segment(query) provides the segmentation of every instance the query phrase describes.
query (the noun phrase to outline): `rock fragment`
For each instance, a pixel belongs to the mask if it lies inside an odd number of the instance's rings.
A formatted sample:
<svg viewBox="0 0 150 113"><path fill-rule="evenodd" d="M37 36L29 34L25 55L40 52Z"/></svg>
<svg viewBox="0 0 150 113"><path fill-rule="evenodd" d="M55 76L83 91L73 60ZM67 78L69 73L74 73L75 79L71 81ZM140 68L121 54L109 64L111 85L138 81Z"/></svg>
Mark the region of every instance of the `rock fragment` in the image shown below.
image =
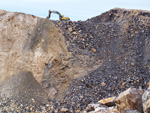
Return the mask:
<svg viewBox="0 0 150 113"><path fill-rule="evenodd" d="M115 105L114 101L116 97L111 97L109 98L103 99L99 101L98 102L98 103L108 106L108 107L113 106Z"/></svg>
<svg viewBox="0 0 150 113"><path fill-rule="evenodd" d="M69 32L72 32L74 30L71 28L72 27L68 28Z"/></svg>
<svg viewBox="0 0 150 113"><path fill-rule="evenodd" d="M95 111L94 110L101 105L98 104L88 104L87 108L86 109L87 112L91 111Z"/></svg>
<svg viewBox="0 0 150 113"><path fill-rule="evenodd" d="M94 48L91 49L95 54L97 50Z"/></svg>
<svg viewBox="0 0 150 113"><path fill-rule="evenodd" d="M64 113L68 112L68 109L66 108L61 108L60 112Z"/></svg>
<svg viewBox="0 0 150 113"><path fill-rule="evenodd" d="M106 84L107 83L103 82L102 81L101 86L106 86Z"/></svg>

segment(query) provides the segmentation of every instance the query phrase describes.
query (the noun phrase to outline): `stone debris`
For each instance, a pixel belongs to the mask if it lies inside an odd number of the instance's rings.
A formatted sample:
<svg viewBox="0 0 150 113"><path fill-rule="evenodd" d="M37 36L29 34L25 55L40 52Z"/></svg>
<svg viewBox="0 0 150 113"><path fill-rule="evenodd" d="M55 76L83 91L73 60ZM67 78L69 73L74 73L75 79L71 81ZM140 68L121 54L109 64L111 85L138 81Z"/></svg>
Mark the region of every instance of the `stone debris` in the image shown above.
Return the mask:
<svg viewBox="0 0 150 113"><path fill-rule="evenodd" d="M96 53L96 49L94 48L92 48L92 50L95 54Z"/></svg>
<svg viewBox="0 0 150 113"><path fill-rule="evenodd" d="M150 26L149 22L150 16L148 16L150 13L149 11L135 10L117 9L113 9L100 15L92 18L85 21L81 21L73 22L72 21L64 22L54 21L55 25L58 25L59 28L61 28L67 44L68 44L68 50L72 53L73 57L79 61L71 60L75 64L74 67L78 67L79 66L78 70L80 71L86 67L86 71L91 69L91 71L85 74L85 71L77 77L77 75L73 75L77 78L72 79L68 85L68 87L65 91L63 95L61 104L69 105L68 106L69 109L78 109L82 110L86 108L86 106L92 102L96 102L104 98L115 96L119 94L123 91L131 87L140 88L145 89L148 81L150 77L149 71L150 67L149 58L149 50L150 40L149 30ZM73 31L67 30L71 27ZM77 103L72 106L72 102ZM85 61L79 58L83 57ZM102 61L101 65L98 61ZM51 76L55 75L56 76L54 72ZM79 107L75 106L79 104ZM50 85L53 86L53 84Z"/></svg>
<svg viewBox="0 0 150 113"><path fill-rule="evenodd" d="M105 86L106 84L107 83L103 82L102 81L101 86Z"/></svg>
<svg viewBox="0 0 150 113"><path fill-rule="evenodd" d="M15 75L11 78L5 81L4 83L0 84L0 97L3 98L3 97L6 98L15 98L15 100L24 104L30 104L37 105L44 104L48 103L48 99L46 91L42 88L40 84L34 79L36 78L34 78L32 73L27 71L22 71L24 72L21 72L16 75Z"/></svg>
<svg viewBox="0 0 150 113"><path fill-rule="evenodd" d="M95 113L119 113L123 112L128 113L133 112L141 112L149 113L150 104L149 95L149 87L146 91L146 84L149 80L150 76L150 31L149 33L150 25L150 11L118 9L113 9L102 14L85 21L54 21L37 17L36 16L19 13L14 13L0 10L0 62L1 60L0 67L0 112L39 112L44 113L48 112L53 113L59 113L63 112L70 113L86 113L90 112ZM20 75L14 76L18 73L25 70L32 71L33 75L32 74L21 76ZM110 97L116 97L116 99ZM97 102L101 100L101 103Z"/></svg>
<svg viewBox="0 0 150 113"><path fill-rule="evenodd" d="M132 87L128 89L118 95L118 97L113 97L101 100L94 104L89 104L86 110L89 113L150 113L150 106L149 101L150 103L149 93L149 89L147 89L144 93L143 95L143 91L135 88L132 88ZM114 101L116 105L115 105L111 107L106 105L106 100L114 100ZM105 106L102 106L102 104L105 104Z"/></svg>
<svg viewBox="0 0 150 113"><path fill-rule="evenodd" d="M59 111L64 113L68 112L68 109L67 108L63 108Z"/></svg>
<svg viewBox="0 0 150 113"><path fill-rule="evenodd" d="M52 103L49 103L49 106L47 106L43 104L44 105L40 104L42 105L28 104L24 104L19 102L14 98L15 99L11 98L12 99L8 98L2 97L4 98L0 98L0 113L17 113L15 112L21 113L25 113L23 112L28 113L49 113L47 112L51 113L54 112L54 108Z"/></svg>
<svg viewBox="0 0 150 113"><path fill-rule="evenodd" d="M23 71L9 79L4 82L5 83L0 84L0 113L2 113L6 111L9 112L46 112L52 112L54 108L52 102L48 100L48 98L46 92L41 86L34 78L32 73L27 71Z"/></svg>

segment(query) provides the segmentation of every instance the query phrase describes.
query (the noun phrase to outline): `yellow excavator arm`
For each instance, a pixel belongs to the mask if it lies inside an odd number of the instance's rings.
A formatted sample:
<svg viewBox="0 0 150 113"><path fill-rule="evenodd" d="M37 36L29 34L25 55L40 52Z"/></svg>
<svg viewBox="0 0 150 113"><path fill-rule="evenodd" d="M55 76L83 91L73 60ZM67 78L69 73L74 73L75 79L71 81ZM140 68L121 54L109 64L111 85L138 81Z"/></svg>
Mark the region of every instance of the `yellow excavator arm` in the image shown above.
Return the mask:
<svg viewBox="0 0 150 113"><path fill-rule="evenodd" d="M67 21L71 19L68 17L64 17L64 15L62 15L57 11L53 11L49 10L49 14L47 18L50 18L51 17L51 13L54 13L59 15L59 20L63 21Z"/></svg>

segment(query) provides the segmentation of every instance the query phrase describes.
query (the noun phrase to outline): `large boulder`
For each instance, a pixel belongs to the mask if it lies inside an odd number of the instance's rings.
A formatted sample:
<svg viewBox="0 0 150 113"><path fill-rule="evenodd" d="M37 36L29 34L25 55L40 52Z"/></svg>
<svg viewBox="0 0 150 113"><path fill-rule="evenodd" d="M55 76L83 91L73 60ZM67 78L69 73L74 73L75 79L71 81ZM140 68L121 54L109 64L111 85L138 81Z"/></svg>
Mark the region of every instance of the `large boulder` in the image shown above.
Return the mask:
<svg viewBox="0 0 150 113"><path fill-rule="evenodd" d="M117 109L121 112L122 112L126 110L134 109L140 111L138 112L142 112L143 111L142 102L142 97L143 91L135 88L130 87L132 88L130 88L119 94L119 96L115 99L115 103L117 107Z"/></svg>

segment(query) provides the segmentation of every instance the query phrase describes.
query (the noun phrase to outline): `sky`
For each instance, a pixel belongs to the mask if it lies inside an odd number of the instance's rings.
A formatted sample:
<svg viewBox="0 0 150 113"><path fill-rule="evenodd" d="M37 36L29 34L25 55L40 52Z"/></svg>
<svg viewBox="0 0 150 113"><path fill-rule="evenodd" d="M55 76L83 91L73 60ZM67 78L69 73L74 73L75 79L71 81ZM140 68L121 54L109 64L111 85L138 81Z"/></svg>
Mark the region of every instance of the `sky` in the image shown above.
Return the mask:
<svg viewBox="0 0 150 113"><path fill-rule="evenodd" d="M13 12L21 12L38 16L44 18L48 16L48 10L53 10L58 11L63 15L66 17L68 17L73 21L86 20L99 15L111 9L116 8L136 9L149 10L150 10L150 0L0 0L0 9ZM51 17L52 20L57 20L59 19L58 15L54 14L52 14Z"/></svg>

